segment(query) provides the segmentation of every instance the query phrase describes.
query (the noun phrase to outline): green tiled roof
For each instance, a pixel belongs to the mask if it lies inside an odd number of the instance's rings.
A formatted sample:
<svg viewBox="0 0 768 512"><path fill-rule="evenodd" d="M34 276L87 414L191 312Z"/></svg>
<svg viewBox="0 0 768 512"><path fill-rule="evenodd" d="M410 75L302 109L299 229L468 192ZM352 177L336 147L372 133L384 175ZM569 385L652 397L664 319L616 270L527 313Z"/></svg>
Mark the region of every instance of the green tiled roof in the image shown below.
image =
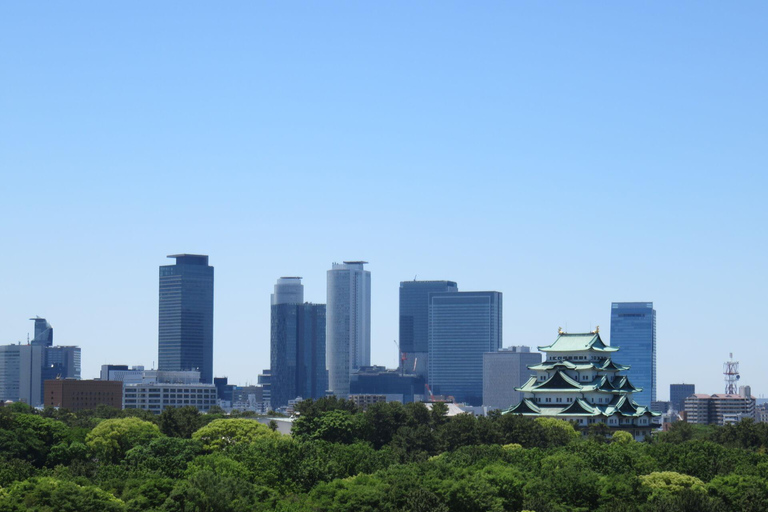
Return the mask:
<svg viewBox="0 0 768 512"><path fill-rule="evenodd" d="M619 348L606 346L601 339L599 333L572 334L568 333L561 333L555 341L551 345L538 347L539 350L545 352L574 352L591 350L601 352L614 352Z"/></svg>
<svg viewBox="0 0 768 512"><path fill-rule="evenodd" d="M571 378L563 371L556 371L550 378L542 382L537 381L536 377L531 377L523 386L514 389L517 391L533 393L541 391L570 392L583 392L594 391L596 388L597 379L589 384L581 383Z"/></svg>
<svg viewBox="0 0 768 512"><path fill-rule="evenodd" d="M526 414L541 414L541 409L532 401L528 399L524 399L519 403L506 409L503 413Z"/></svg>

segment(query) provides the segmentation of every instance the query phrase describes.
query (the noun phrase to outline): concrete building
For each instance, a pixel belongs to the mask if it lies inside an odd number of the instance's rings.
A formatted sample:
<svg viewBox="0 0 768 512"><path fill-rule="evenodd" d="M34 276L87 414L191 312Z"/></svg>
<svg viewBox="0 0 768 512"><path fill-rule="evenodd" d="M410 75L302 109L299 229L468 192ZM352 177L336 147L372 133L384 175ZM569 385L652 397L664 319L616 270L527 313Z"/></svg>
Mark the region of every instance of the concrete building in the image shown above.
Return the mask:
<svg viewBox="0 0 768 512"><path fill-rule="evenodd" d="M360 394L350 394L348 398L358 407L364 410L374 403L384 402L388 401L386 395Z"/></svg>
<svg viewBox="0 0 768 512"><path fill-rule="evenodd" d="M716 394L712 395L702 394L694 394L686 398L684 404L684 410L687 422L694 424L710 424L723 425L736 423L744 418L755 418L756 401L754 397L735 394Z"/></svg>
<svg viewBox="0 0 768 512"><path fill-rule="evenodd" d="M395 401L406 403L425 400L425 379L420 375L404 373L400 370L388 369L382 366L370 366L361 368L351 376L350 391L351 395L384 395L387 401Z"/></svg>
<svg viewBox="0 0 768 512"><path fill-rule="evenodd" d="M155 382L144 384L128 384L123 387L123 408L128 409L139 409L148 410L159 415L166 407L177 407L192 406L203 412L207 412L212 406L217 405L217 390L214 384L166 383Z"/></svg>
<svg viewBox="0 0 768 512"><path fill-rule="evenodd" d="M450 281L414 281L401 281L399 291L399 332L400 340L399 345L402 358L401 365L406 373L418 374L428 381L429 322L429 293L437 293L458 292L457 283Z"/></svg>
<svg viewBox="0 0 768 512"><path fill-rule="evenodd" d="M100 372L100 380L111 381L119 381L125 384L136 383L141 383L145 369L142 365L128 367L128 365L102 365Z"/></svg>
<svg viewBox="0 0 768 512"><path fill-rule="evenodd" d="M271 305L282 304L304 304L304 288L301 282L302 277L280 277L274 287L274 291L271 297Z"/></svg>
<svg viewBox="0 0 768 512"><path fill-rule="evenodd" d="M24 402L34 407L42 405L43 389L43 383L42 379L46 346L40 345L19 345L10 345L0 346L0 401Z"/></svg>
<svg viewBox="0 0 768 512"><path fill-rule="evenodd" d="M176 260L174 265L160 266L159 274L158 370L174 371L195 370L200 372L202 382L211 384L213 380L213 344L214 268L208 264L208 255L178 254L167 256Z"/></svg>
<svg viewBox="0 0 768 512"><path fill-rule="evenodd" d="M57 379L55 380L46 380L44 384L44 406L50 407L64 408L73 411L77 411L85 409L93 409L100 405L104 405L120 409L122 408L123 392L122 382L97 380L85 380Z"/></svg>
<svg viewBox="0 0 768 512"><path fill-rule="evenodd" d="M529 370L529 366L541 363L541 354L537 352L531 352L530 347L524 346L513 346L494 352L483 353L483 406L493 409L505 409L520 402L523 398L523 394L514 389L523 385L536 372Z"/></svg>
<svg viewBox="0 0 768 512"><path fill-rule="evenodd" d="M493 291L480 291L476 292L429 293L429 331L428 382L433 394L453 396L457 402L465 402L471 405L481 405L483 398L483 353L498 351L502 345L502 293Z"/></svg>
<svg viewBox="0 0 768 512"><path fill-rule="evenodd" d="M371 273L364 269L365 261L346 261L342 264L334 263L327 273L326 364L328 371L328 387L330 392L345 399L349 394L350 380L351 373L363 366L370 366L371 318Z"/></svg>

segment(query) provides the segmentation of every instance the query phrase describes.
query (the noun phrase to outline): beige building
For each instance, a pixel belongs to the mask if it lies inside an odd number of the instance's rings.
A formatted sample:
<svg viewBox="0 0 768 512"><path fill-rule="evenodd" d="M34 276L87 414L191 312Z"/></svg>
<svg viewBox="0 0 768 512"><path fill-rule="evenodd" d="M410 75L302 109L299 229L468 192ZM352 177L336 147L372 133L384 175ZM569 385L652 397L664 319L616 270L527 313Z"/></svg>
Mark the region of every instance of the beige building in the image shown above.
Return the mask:
<svg viewBox="0 0 768 512"><path fill-rule="evenodd" d="M685 399L686 422L694 424L713 424L722 425L735 423L746 417L755 418L755 407L756 401L754 397L735 394L716 394L712 395L702 394L694 394Z"/></svg>

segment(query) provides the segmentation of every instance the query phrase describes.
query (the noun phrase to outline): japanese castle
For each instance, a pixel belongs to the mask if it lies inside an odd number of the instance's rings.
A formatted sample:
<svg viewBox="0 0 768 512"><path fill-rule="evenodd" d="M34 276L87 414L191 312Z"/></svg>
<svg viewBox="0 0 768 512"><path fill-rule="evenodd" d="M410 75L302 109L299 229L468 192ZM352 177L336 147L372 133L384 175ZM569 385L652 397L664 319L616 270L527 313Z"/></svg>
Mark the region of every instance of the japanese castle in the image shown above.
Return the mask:
<svg viewBox="0 0 768 512"><path fill-rule="evenodd" d="M579 427L586 428L591 424L603 423L613 430L623 430L632 434L636 440L643 440L657 424L656 418L661 415L632 401L632 394L643 390L633 386L627 376L619 375L630 368L611 361L611 354L619 348L607 346L600 337L599 328L592 332L573 334L559 330L559 336L551 345L537 347L547 355L543 362L528 367L536 373L524 385L515 389L525 394L521 402L505 410L503 414L518 414L531 417L551 417L576 422Z"/></svg>

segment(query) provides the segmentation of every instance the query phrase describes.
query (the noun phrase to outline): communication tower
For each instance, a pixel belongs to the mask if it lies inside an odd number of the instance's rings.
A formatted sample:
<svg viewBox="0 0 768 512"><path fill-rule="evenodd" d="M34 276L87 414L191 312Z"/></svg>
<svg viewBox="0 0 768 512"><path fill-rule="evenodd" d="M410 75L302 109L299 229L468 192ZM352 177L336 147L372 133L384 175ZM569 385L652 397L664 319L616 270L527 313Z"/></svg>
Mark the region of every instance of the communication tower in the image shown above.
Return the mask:
<svg viewBox="0 0 768 512"><path fill-rule="evenodd" d="M726 394L738 394L738 388L737 384L740 378L739 369L739 361L733 361L733 354L729 353L730 360L724 363L724 367L725 391Z"/></svg>

